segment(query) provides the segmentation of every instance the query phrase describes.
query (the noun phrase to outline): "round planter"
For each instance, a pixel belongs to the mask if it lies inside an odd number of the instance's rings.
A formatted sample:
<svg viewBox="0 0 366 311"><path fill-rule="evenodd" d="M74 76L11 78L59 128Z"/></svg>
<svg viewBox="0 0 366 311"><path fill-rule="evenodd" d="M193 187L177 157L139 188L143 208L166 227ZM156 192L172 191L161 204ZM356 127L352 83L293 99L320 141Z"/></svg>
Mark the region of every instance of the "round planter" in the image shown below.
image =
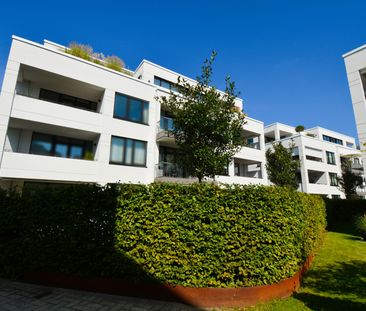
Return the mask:
<svg viewBox="0 0 366 311"><path fill-rule="evenodd" d="M102 277L85 277L74 275L70 275L57 272L29 272L25 274L25 280L29 282L52 286L112 294L137 297L179 302L196 307L241 307L252 306L259 302L263 302L278 298L284 298L290 296L293 292L299 288L302 275L310 266L313 256L310 255L300 270L293 276L283 280L275 284L260 286L240 288L193 288L181 286L173 286L165 284L153 284L135 283L121 279Z"/></svg>

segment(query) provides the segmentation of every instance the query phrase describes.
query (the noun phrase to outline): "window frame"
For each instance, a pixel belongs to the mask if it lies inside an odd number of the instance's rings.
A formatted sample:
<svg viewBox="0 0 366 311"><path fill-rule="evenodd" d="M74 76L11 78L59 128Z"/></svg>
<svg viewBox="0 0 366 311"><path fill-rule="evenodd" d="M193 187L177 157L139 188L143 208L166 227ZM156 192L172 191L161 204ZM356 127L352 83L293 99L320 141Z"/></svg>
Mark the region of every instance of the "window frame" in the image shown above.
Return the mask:
<svg viewBox="0 0 366 311"><path fill-rule="evenodd" d="M113 118L126 121L149 126L149 116L150 102L143 100L139 98L127 95L122 93L116 92L115 93L113 114ZM122 96L126 97L126 117L123 117L116 115L116 100L117 96ZM132 99L140 102L140 119L141 121L132 120L129 115L130 115L131 107L131 103ZM144 109L146 103L148 112L147 117L147 121L145 122L143 121L144 117Z"/></svg>
<svg viewBox="0 0 366 311"><path fill-rule="evenodd" d="M93 145L92 141L83 140L75 138L49 134L45 134L40 132L32 132L31 142L29 148L29 154L56 157L65 159L84 160L85 156L88 151L93 153L94 158ZM32 148L34 140L37 135L49 138L51 143L51 149L50 154L41 154L32 152ZM64 140L67 147L67 153L66 157L61 157L57 156L55 151L58 142L59 143ZM81 158L74 158L70 157L71 151L72 146L82 146L82 154Z"/></svg>
<svg viewBox="0 0 366 311"><path fill-rule="evenodd" d="M336 165L336 162L335 153L330 151L326 151L326 154L327 164L332 165ZM329 158L328 154L331 154L332 155L331 159L333 160L331 161L328 160L331 158Z"/></svg>
<svg viewBox="0 0 366 311"><path fill-rule="evenodd" d="M177 88L176 87L176 83L170 81L157 76L154 76L154 85L156 85L165 89L169 89L171 91L178 92ZM161 84L166 83L169 85L169 88L166 87ZM156 83L157 82L159 83Z"/></svg>
<svg viewBox="0 0 366 311"><path fill-rule="evenodd" d="M136 139L114 135L111 135L110 149L109 160L109 164L114 165L118 165L136 167L147 167L147 141L140 140ZM113 142L113 138L122 139L124 140L123 145L123 153L122 160L121 162L113 161L112 162L111 157ZM140 142L144 143L145 147L145 153L144 164L135 164L135 144L136 142ZM127 144L127 140L132 141L132 154L131 156L132 160L130 165L126 163Z"/></svg>
<svg viewBox="0 0 366 311"><path fill-rule="evenodd" d="M51 102L65 106L83 110L91 112L97 113L98 107L98 103L93 101L71 95L66 94L54 91L48 89L40 88L38 99L49 102ZM57 99L52 100L46 96L47 92L50 96L51 94L56 95ZM68 96L69 100L69 101L65 100Z"/></svg>
<svg viewBox="0 0 366 311"><path fill-rule="evenodd" d="M338 176L337 173L329 172L330 186L334 186L337 187L339 185L337 177Z"/></svg>

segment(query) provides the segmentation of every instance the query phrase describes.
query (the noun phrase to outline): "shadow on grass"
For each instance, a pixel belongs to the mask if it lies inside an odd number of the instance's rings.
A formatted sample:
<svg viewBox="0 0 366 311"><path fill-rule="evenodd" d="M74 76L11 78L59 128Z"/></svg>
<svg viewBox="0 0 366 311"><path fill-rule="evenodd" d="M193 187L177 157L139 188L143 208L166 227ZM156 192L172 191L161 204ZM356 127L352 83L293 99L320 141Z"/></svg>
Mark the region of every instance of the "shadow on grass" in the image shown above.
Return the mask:
<svg viewBox="0 0 366 311"><path fill-rule="evenodd" d="M327 266L323 268L318 268L308 271L303 281L303 286L320 293L320 295L305 293L298 293L294 295L294 297L304 302L309 308L316 310L366 310L366 303L359 302L360 299L365 299L366 295L366 261L353 260L348 262L336 262L335 264ZM333 297L337 294L337 298Z"/></svg>
<svg viewBox="0 0 366 311"><path fill-rule="evenodd" d="M353 310L357 311L360 310L364 311L366 307L365 303L350 301L352 300L335 298L325 297L319 295L304 293L296 293L293 297L301 301L309 308L313 310L336 311L344 311Z"/></svg>

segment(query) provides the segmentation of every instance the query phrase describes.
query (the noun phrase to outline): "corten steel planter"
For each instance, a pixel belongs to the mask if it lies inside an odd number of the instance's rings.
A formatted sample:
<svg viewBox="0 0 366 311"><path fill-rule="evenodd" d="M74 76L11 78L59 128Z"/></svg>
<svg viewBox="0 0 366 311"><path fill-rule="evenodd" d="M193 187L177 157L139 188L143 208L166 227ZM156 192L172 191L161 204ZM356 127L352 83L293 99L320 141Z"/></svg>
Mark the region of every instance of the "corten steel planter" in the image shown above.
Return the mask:
<svg viewBox="0 0 366 311"><path fill-rule="evenodd" d="M70 288L95 292L137 297L179 302L196 307L239 307L252 306L259 302L263 302L278 298L283 298L288 297L299 288L302 276L310 266L313 256L309 256L300 270L293 276L283 280L276 284L260 286L239 288L195 288L180 286L174 286L163 284L151 284L135 283L121 279L102 277L86 277L74 275L70 275L57 272L30 272L25 274L25 280L29 282L58 287Z"/></svg>

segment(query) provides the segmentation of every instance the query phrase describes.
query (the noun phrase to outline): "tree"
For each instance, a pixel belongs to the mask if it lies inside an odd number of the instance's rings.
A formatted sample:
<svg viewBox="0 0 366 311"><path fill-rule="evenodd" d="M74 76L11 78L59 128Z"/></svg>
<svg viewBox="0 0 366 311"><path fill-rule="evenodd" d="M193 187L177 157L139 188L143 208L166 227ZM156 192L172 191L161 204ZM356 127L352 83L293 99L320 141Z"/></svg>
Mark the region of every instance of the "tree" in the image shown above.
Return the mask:
<svg viewBox="0 0 366 311"><path fill-rule="evenodd" d="M295 131L299 133L300 132L304 131L305 129L306 128L302 125L299 125L295 127Z"/></svg>
<svg viewBox="0 0 366 311"><path fill-rule="evenodd" d="M242 130L245 123L245 116L235 104L235 99L238 95L235 90L235 84L228 75L225 80L226 84L225 92L219 92L215 87L211 85L212 67L217 52L213 52L210 58L205 61L202 67L202 73L197 78L195 84L179 76L176 88L170 92L169 96L163 96L159 98L160 104L168 109L174 118L174 126L172 130L176 143L179 148L181 156L177 159L178 164L192 176L197 177L200 183L204 178L209 177L214 179L216 175L222 174L226 170L234 155L244 146L245 142L242 136Z"/></svg>
<svg viewBox="0 0 366 311"><path fill-rule="evenodd" d="M294 146L293 145L289 148L285 148L281 143L276 143L278 144L273 144L273 150L269 148L266 152L266 168L268 175L270 181L274 184L280 186L285 186L290 188L297 189L298 187L298 183L296 175L299 167L299 161L292 158L292 154Z"/></svg>
<svg viewBox="0 0 366 311"><path fill-rule="evenodd" d="M341 191L345 194L346 198L349 199L357 197L356 192L357 187L361 186L363 183L363 179L361 175L353 172L352 169L352 161L348 159L347 159L342 162L342 175L337 177L339 187Z"/></svg>

